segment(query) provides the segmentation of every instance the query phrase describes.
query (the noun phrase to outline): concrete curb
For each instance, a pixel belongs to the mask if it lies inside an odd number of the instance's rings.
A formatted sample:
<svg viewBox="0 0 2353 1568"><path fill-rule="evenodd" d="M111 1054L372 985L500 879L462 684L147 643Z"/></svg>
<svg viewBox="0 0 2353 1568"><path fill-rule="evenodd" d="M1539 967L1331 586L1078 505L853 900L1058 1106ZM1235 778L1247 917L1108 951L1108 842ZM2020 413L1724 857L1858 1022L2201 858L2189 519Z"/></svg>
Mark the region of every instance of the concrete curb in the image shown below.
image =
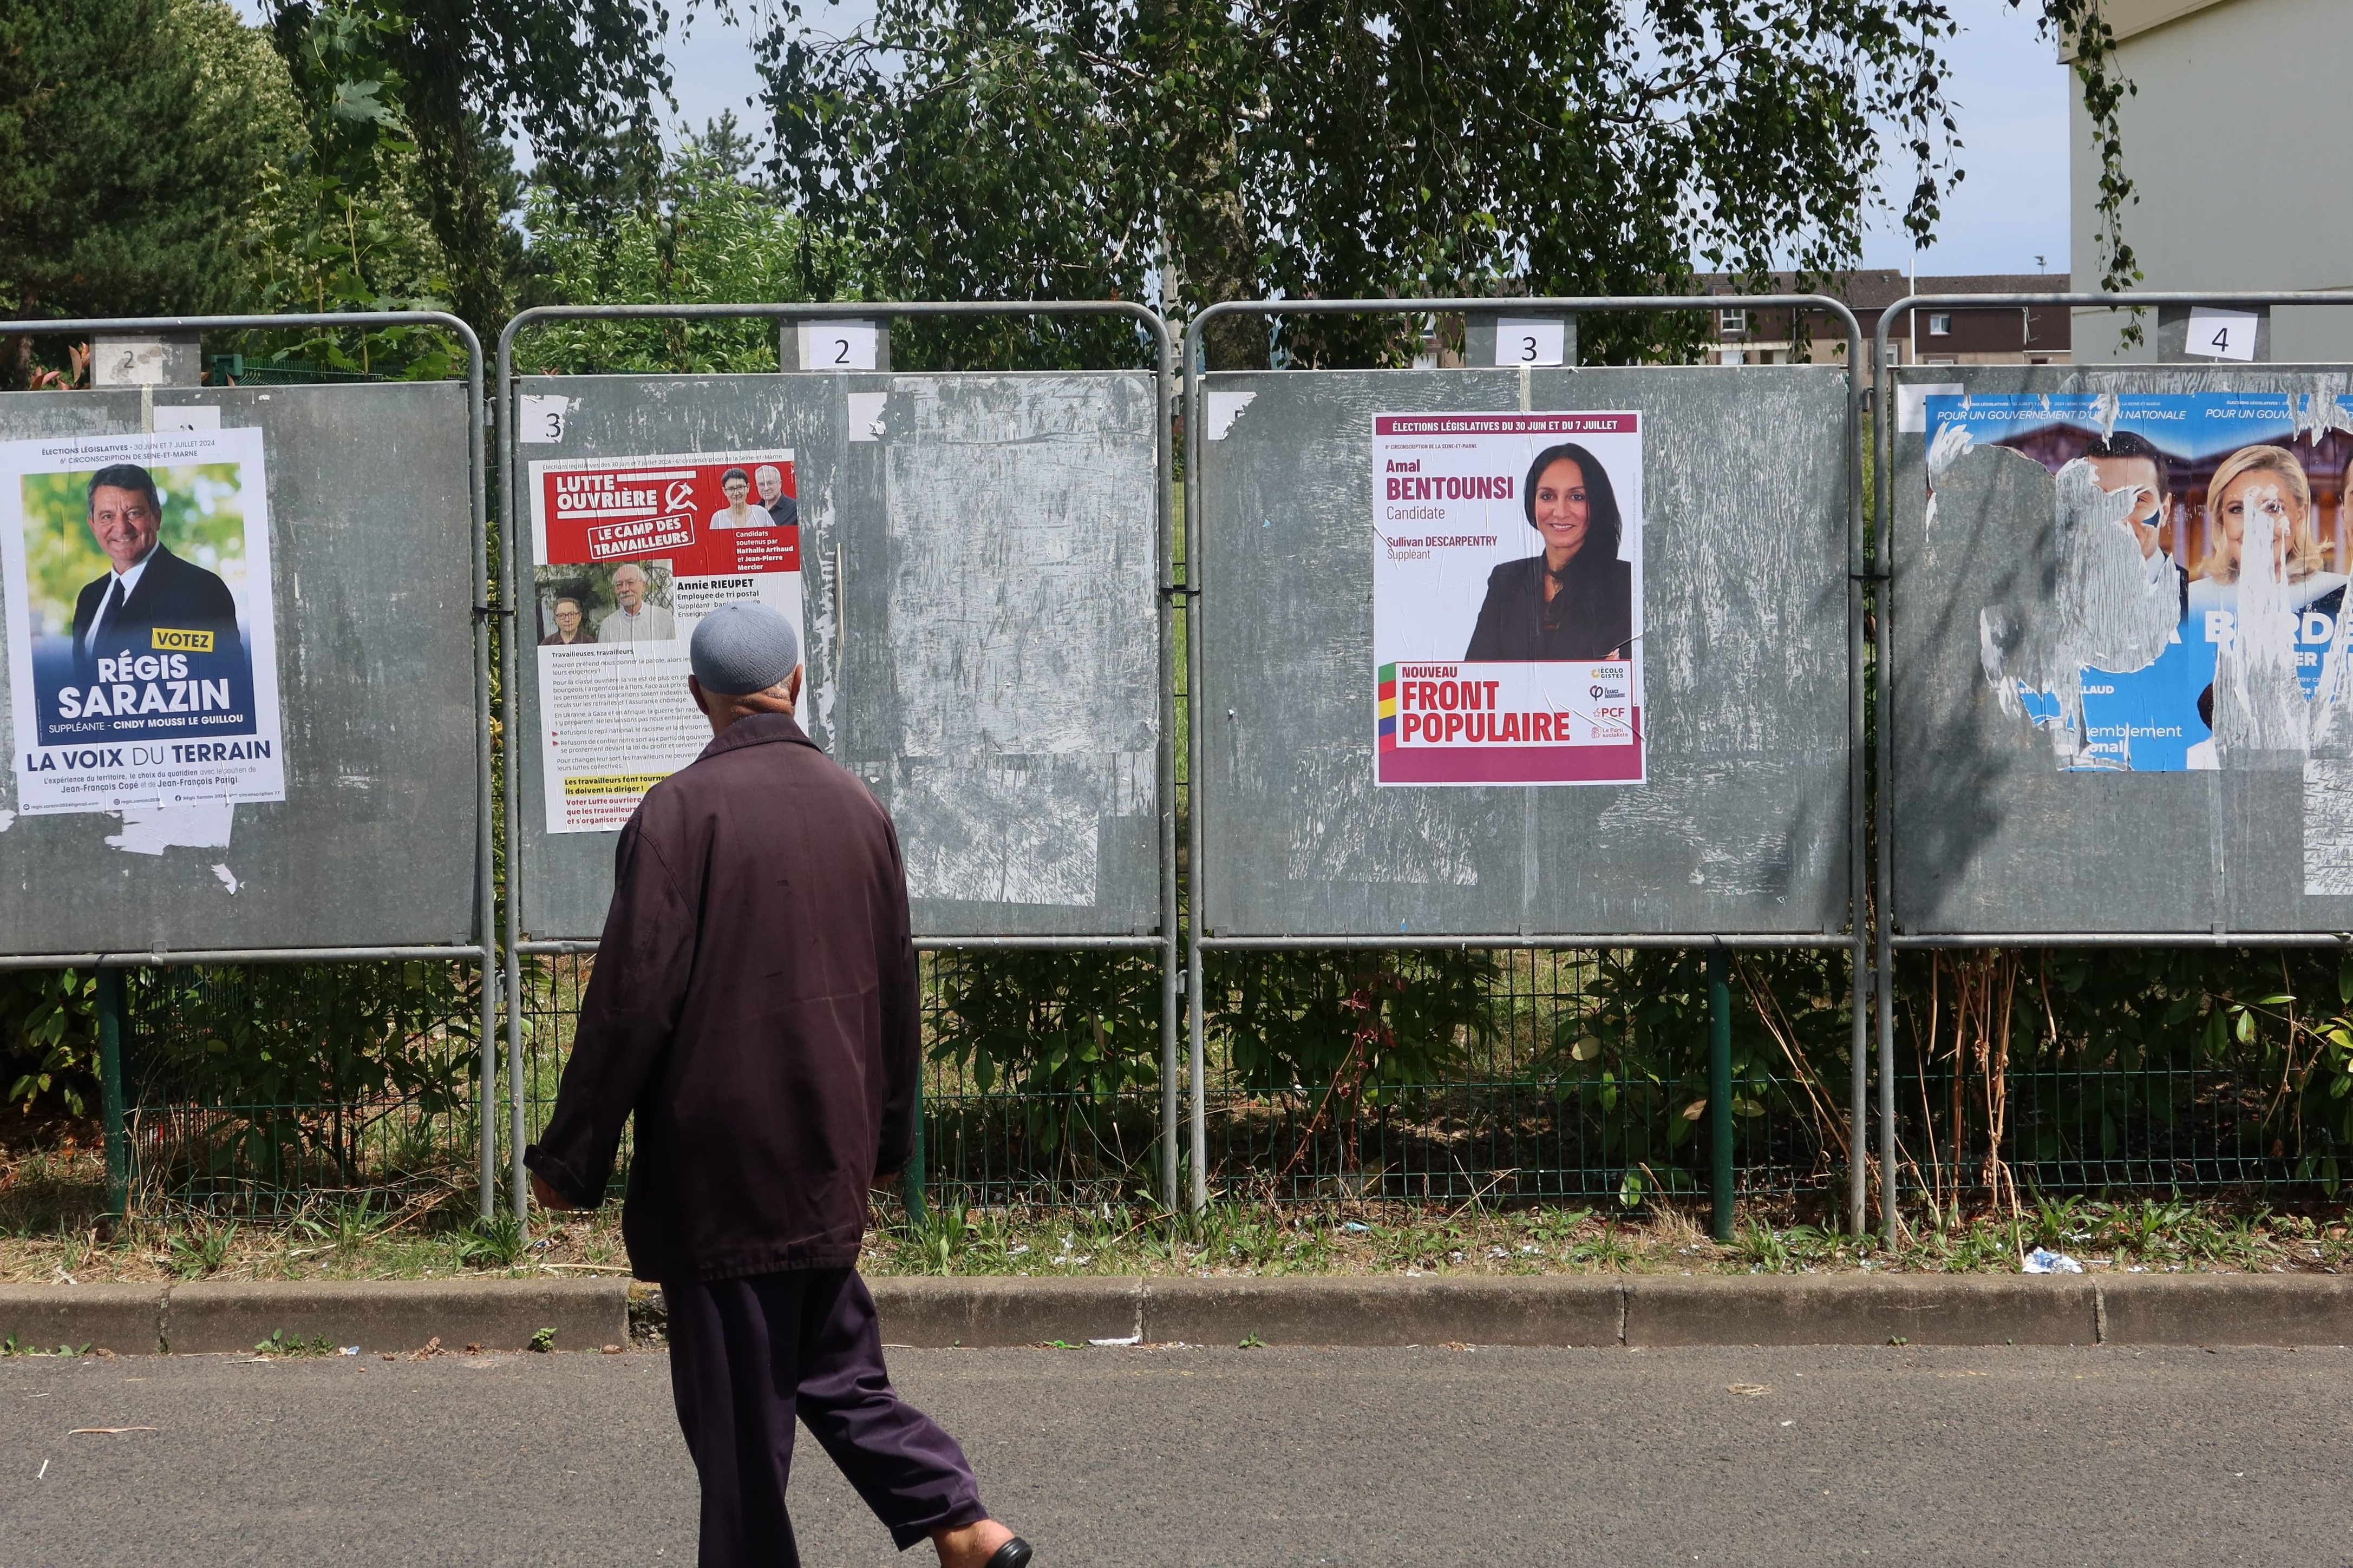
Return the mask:
<svg viewBox="0 0 2353 1568"><path fill-rule="evenodd" d="M1933 1276L1876 1275L1725 1277L1630 1275L1463 1278L871 1279L886 1342L921 1348L1122 1342L1360 1346L1461 1343L1545 1346L1843 1345L2353 1345L2353 1277L2250 1275ZM522 1349L540 1329L554 1328L558 1350L628 1342L627 1281L466 1279L440 1281L0 1286L0 1335L30 1351L88 1345L121 1353L246 1352L276 1332L380 1351L414 1350L438 1337L446 1348Z"/></svg>
<svg viewBox="0 0 2353 1568"><path fill-rule="evenodd" d="M463 1279L405 1281L206 1282L131 1286L0 1286L0 1341L13 1335L22 1349L89 1346L121 1353L249 1352L274 1333L375 1351L417 1350L438 1337L445 1348L522 1349L543 1329L554 1329L556 1349L594 1349L628 1342L627 1281Z"/></svg>
<svg viewBox="0 0 2353 1568"><path fill-rule="evenodd" d="M1738 1277L1629 1275L1518 1278L1190 1278L1043 1280L886 1278L871 1280L887 1341L913 1346L1004 1346L1134 1337L1151 1343L1359 1346L1461 1343L1577 1346L1815 1345L2353 1345L2353 1277L2236 1275L2170 1276L1859 1275Z"/></svg>

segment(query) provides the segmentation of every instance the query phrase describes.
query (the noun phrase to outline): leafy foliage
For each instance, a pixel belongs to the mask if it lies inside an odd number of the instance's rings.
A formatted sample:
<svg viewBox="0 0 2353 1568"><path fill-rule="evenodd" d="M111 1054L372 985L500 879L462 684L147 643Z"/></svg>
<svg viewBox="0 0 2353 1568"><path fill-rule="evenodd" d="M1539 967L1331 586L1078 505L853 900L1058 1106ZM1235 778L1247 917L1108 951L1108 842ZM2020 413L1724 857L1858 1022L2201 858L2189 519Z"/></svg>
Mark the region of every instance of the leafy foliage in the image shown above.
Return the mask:
<svg viewBox="0 0 2353 1568"><path fill-rule="evenodd" d="M297 1165L306 1152L316 1153L347 1184L361 1175L375 1126L395 1116L429 1122L461 1118L470 1110L476 1058L478 972L467 966L419 962L252 967L216 972L166 971L145 979L141 1012L164 1024L133 1043L143 1100L198 1104L215 1114L227 1137L224 1153L238 1168L265 1177Z"/></svg>
<svg viewBox="0 0 2353 1568"><path fill-rule="evenodd" d="M750 157L731 113L709 124L702 138L687 140L647 182L641 205L616 213L582 204L554 186L534 187L526 210L544 303L674 304L784 301L808 298L810 248L803 226L751 177ZM532 366L544 373L642 372L719 373L775 371L777 367L777 327L767 321L573 322L538 328L522 344ZM834 260L827 269L839 276L843 265Z"/></svg>
<svg viewBox="0 0 2353 1568"><path fill-rule="evenodd" d="M337 5L322 11L281 12L273 29L306 115L307 145L299 156L269 172L261 192L261 223L253 241L266 308L287 312L445 308L451 290L441 249L423 213L427 201L417 148L399 106L406 85L385 58L396 32L386 17ZM456 345L439 331L401 328L377 331L319 332L276 350L277 360L301 359L336 371L434 378L449 374Z"/></svg>
<svg viewBox="0 0 2353 1568"><path fill-rule="evenodd" d="M237 243L264 169L288 149L298 132L285 72L221 0L48 0L0 9L0 311L30 316L123 316L229 310L248 301L250 283ZM9 348L10 384L29 385L35 366L32 340L18 337Z"/></svg>
<svg viewBox="0 0 2353 1568"><path fill-rule="evenodd" d="M542 167L592 188L606 174L657 145L654 102L670 91L670 74L659 47L668 12L630 0L271 0L270 12L280 51L301 69L313 106L325 105L332 143L399 132L413 146L421 205L446 264L452 306L487 340L494 336L525 284L522 237L505 221L520 197L506 136L525 136Z"/></svg>
<svg viewBox="0 0 2353 1568"><path fill-rule="evenodd" d="M93 971L0 971L0 1068L16 1068L7 1097L28 1113L38 1100L50 1100L76 1117L85 1114L96 1087L99 1062L96 1016L96 976Z"/></svg>
<svg viewBox="0 0 2353 1568"><path fill-rule="evenodd" d="M1033 1148L1050 1158L1080 1137L1105 1129L1132 1091L1156 1089L1160 1080L1160 980L1158 964L1148 958L1081 952L995 952L983 961L962 958L933 960L940 1005L931 1058L960 1072L983 1096L1005 1091L1020 1097L1023 1131Z"/></svg>
<svg viewBox="0 0 2353 1568"><path fill-rule="evenodd" d="M1911 232L1926 238L1957 172L1941 48L1958 26L1936 0L1381 0L1316 6L1138 0L881 0L873 21L837 39L815 36L788 11L761 40L780 179L819 232L840 236L871 259L877 290L902 298L1149 298L1181 314L1226 300L1497 292L1630 293L1676 289L1696 262L1760 280L1779 262L1816 279L1852 263L1873 209L1897 204ZM1410 349L1410 322L1310 318L1212 327L1213 368L1293 363L1398 363ZM1638 359L1684 348L1693 321L1651 317L1588 327L1586 352L1599 359ZM2082 29L2078 65L2102 126L2109 56L2091 0L2041 0L2045 30ZM1134 353L1106 328L1036 328L1023 341L1040 357ZM976 332L939 330L910 348L944 363L974 354ZM1908 162L1911 189L1891 197L1883 171Z"/></svg>

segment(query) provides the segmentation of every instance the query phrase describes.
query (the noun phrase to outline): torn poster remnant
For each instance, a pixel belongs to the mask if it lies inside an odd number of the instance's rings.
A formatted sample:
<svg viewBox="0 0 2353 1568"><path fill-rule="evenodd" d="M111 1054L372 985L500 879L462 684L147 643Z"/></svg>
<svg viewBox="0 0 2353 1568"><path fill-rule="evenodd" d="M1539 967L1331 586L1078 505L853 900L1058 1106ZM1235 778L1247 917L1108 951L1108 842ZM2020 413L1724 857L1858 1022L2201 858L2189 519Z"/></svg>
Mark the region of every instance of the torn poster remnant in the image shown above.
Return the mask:
<svg viewBox="0 0 2353 1568"><path fill-rule="evenodd" d="M2002 710L2050 731L2062 769L2150 772L2217 770L2236 754L2303 753L2334 725L2343 695L2348 463L2353 463L2353 424L2338 404L2340 375L2311 392L2091 393L1928 398L1930 509L1942 520L1967 510L1991 572L1981 613L1981 658ZM1979 453L1991 447L2014 454L2007 469Z"/></svg>
<svg viewBox="0 0 2353 1568"><path fill-rule="evenodd" d="M129 853L160 857L169 847L227 848L232 835L234 805L227 803L213 803L177 808L127 808L122 812L123 832L106 836L107 846Z"/></svg>

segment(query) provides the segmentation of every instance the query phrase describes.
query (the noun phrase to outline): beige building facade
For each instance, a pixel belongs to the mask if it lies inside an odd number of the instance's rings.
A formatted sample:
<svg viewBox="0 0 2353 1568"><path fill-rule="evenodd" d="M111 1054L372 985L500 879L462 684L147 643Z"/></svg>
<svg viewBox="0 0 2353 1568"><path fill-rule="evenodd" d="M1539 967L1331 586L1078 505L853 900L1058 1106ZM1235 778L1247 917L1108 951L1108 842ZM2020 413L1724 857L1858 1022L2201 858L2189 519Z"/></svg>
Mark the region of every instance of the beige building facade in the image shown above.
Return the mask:
<svg viewBox="0 0 2353 1568"><path fill-rule="evenodd" d="M2142 289L2348 289L2348 304L2339 309L2282 309L2273 315L2271 358L2278 362L2353 361L2353 202L2336 166L2353 139L2353 0L2102 0L2102 14L2118 37L2117 69L2138 89L2121 107L2122 155L2138 199L2123 216L2124 234L2139 257ZM2071 94L2071 258L2077 289L2097 289L2101 272L2096 212L2100 166L2081 94ZM2137 349L2120 345L2123 320L2116 311L2086 310L2078 312L2071 338L2076 362L2154 359L2155 321Z"/></svg>

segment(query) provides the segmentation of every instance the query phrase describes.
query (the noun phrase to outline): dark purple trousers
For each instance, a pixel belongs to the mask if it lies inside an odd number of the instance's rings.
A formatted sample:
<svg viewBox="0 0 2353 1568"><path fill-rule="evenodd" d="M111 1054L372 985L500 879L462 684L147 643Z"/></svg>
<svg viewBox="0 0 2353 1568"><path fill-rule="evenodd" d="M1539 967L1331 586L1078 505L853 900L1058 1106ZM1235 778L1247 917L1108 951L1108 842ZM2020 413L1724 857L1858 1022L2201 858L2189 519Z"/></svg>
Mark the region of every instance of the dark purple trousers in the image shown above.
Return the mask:
<svg viewBox="0 0 2353 1568"><path fill-rule="evenodd" d="M797 1415L903 1551L936 1529L976 1522L987 1517L963 1450L938 1425L901 1399L888 1380L872 1298L853 1268L786 1271L704 1284L665 1284L674 1400L702 1486L700 1568L797 1568L799 1560L785 1502Z"/></svg>

